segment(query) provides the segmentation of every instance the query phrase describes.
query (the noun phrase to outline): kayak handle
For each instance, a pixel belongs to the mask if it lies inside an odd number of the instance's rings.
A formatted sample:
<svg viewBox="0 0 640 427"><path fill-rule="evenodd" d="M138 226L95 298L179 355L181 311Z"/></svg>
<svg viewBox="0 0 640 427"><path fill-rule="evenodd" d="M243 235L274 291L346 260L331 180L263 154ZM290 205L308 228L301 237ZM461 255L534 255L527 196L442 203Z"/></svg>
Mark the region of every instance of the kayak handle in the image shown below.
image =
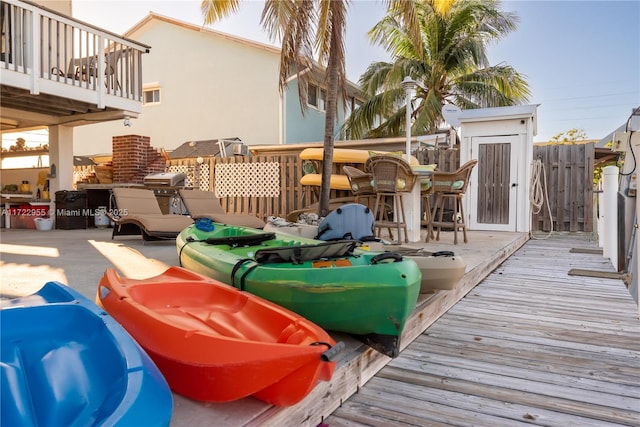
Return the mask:
<svg viewBox="0 0 640 427"><path fill-rule="evenodd" d="M392 259L395 261L393 262L399 262L403 259L402 255L396 252L383 252L371 258L371 264L376 264L383 260Z"/></svg>
<svg viewBox="0 0 640 427"><path fill-rule="evenodd" d="M321 354L321 360L327 362L333 362L336 358L336 356L344 350L345 346L344 342L340 341L333 346L326 343L320 343L325 345L329 345L329 349ZM316 343L312 344L313 345Z"/></svg>
<svg viewBox="0 0 640 427"><path fill-rule="evenodd" d="M274 232L266 232L264 233L246 235L215 237L210 237L205 239L204 242L211 245L218 245L241 246L253 246L258 245L266 241L275 239L276 236Z"/></svg>
<svg viewBox="0 0 640 427"><path fill-rule="evenodd" d="M454 252L450 251L437 251L439 252L435 252L430 256L437 257L442 257L440 256L448 257L452 257L455 255Z"/></svg>

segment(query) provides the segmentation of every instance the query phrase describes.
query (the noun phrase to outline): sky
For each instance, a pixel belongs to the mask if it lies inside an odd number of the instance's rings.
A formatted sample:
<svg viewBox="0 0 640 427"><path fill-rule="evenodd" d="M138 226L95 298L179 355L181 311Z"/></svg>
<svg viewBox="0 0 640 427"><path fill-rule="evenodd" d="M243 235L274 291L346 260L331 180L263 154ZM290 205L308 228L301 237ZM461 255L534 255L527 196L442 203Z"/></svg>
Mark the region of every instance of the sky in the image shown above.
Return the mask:
<svg viewBox="0 0 640 427"><path fill-rule="evenodd" d="M538 132L533 141L547 141L554 136L574 128L583 131L589 139L601 139L625 123L634 108L640 106L640 0L614 1L561 1L520 0L501 2L501 9L518 14L518 29L487 48L491 65L502 63L510 65L525 76L532 94L528 104L539 104L537 112ZM72 0L73 17L122 35L151 11L183 21L201 25L203 21L199 0ZM372 62L389 60L387 53L380 47L371 45L366 33L384 14L385 3L380 0L352 0L347 23L347 77L356 84L360 76ZM216 30L265 43L274 44L262 30L259 17L264 3L257 0L241 1L239 12L210 27Z"/></svg>

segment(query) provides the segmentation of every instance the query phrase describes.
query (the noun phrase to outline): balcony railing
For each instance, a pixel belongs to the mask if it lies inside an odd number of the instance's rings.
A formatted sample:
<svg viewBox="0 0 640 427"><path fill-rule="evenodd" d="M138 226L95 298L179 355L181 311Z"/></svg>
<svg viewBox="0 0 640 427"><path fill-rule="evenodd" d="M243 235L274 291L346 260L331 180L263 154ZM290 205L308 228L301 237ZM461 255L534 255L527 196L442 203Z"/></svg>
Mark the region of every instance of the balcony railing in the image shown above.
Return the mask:
<svg viewBox="0 0 640 427"><path fill-rule="evenodd" d="M149 52L149 46L127 39L29 2L17 0L2 0L0 4L0 70L2 74L2 84L29 90L31 94L44 93L73 99L94 104L99 108L110 107L140 112L142 97L142 54Z"/></svg>

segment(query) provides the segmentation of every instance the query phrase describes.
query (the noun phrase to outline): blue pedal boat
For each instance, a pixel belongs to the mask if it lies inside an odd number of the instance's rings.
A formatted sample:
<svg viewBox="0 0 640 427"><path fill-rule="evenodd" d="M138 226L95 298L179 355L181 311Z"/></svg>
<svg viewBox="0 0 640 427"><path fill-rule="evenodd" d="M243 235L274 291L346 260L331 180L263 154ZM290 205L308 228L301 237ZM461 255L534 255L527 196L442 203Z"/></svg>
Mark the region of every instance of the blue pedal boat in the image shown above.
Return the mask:
<svg viewBox="0 0 640 427"><path fill-rule="evenodd" d="M174 400L167 383L153 362L142 349L114 319L90 300L71 288L58 282L48 282L37 292L29 296L0 300L0 352L1 426L82 426L105 425L136 426L169 426Z"/></svg>

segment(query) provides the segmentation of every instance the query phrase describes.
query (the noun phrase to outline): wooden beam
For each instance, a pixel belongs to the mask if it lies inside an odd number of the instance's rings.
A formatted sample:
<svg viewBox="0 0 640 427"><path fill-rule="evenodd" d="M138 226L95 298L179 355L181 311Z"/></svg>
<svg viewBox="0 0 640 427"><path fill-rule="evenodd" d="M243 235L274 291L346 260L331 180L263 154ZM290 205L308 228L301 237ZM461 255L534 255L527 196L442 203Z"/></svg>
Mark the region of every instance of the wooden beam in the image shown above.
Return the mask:
<svg viewBox="0 0 640 427"><path fill-rule="evenodd" d="M629 287L630 279L630 274L622 272L615 272L594 270L582 269L572 269L568 271L568 275L575 276L580 276L601 278L622 280Z"/></svg>
<svg viewBox="0 0 640 427"><path fill-rule="evenodd" d="M573 253L578 253L593 254L602 255L603 253L603 249L601 248L594 249L586 248L573 248L568 252Z"/></svg>

